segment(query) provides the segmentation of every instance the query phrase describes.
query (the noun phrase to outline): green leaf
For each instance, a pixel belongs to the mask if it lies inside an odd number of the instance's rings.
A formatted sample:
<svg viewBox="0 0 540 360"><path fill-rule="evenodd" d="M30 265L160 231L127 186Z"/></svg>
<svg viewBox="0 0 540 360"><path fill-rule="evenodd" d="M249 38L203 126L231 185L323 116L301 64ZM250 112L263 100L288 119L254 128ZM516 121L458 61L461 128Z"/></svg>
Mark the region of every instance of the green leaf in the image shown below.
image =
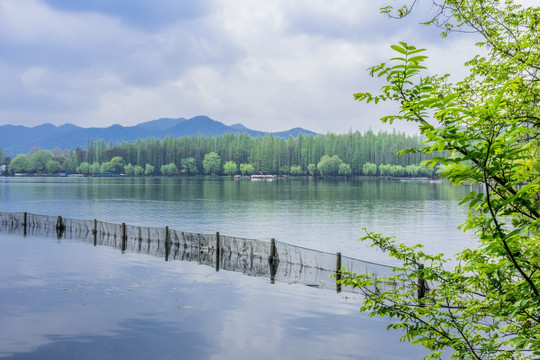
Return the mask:
<svg viewBox="0 0 540 360"><path fill-rule="evenodd" d="M407 49L403 47L401 47L397 45L391 45L391 48L396 51L402 54L407 54ZM401 44L403 44L402 42Z"/></svg>
<svg viewBox="0 0 540 360"><path fill-rule="evenodd" d="M459 1L434 3L434 12L441 17L429 19L426 23L441 26L443 38L453 31L477 29L479 49L470 49L471 57L466 63L468 75L454 83L448 74L437 75L425 70L426 51L403 42L390 47L400 54L370 71L378 75L384 99L395 101L397 110L382 118L383 122L414 121L425 142L417 152L427 157L421 163L433 168L438 164L437 173L459 188L458 192L465 194L459 203L468 214L459 228L469 233L465 239L455 238L465 249L452 258L428 254L418 246L401 244L399 240L368 232L363 239L384 251L398 263L391 276L371 278L370 284L360 288L367 300L361 310L395 320L389 328L402 332L402 339L425 347L431 351L427 358L440 358L443 348L455 359L534 359L540 354L540 329L538 317L540 310L540 153L540 82L537 74L540 55L540 7L518 5L510 1ZM434 286L418 300L420 274ZM410 13L410 8L394 9L388 6L385 11L399 17ZM417 154L403 150L400 155L413 156ZM386 165L381 164L378 171L386 171Z"/></svg>

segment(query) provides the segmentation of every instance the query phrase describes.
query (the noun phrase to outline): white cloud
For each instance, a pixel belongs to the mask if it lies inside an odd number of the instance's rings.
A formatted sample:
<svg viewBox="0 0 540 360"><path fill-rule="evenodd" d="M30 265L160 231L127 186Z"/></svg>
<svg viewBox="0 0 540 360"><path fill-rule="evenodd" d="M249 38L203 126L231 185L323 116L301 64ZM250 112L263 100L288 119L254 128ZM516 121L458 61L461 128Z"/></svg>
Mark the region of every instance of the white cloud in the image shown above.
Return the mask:
<svg viewBox="0 0 540 360"><path fill-rule="evenodd" d="M189 18L180 18L149 29L134 27L118 14L118 9L110 12L62 10L48 6L41 0L5 0L0 3L0 45L5 50L0 56L0 74L9 74L0 88L0 123L34 125L45 122L59 123L70 122L83 126L131 125L160 117L188 117L204 114L229 124L240 122L253 129L277 131L299 126L321 132L389 128L376 120L386 110L353 102L353 93L380 87L381 83L368 77L366 68L392 56L389 45L405 39L433 49L430 62L437 71L446 69L459 73L471 42L459 39L431 44L431 32L406 22L389 21L379 14L377 2L340 0L329 2L320 0L302 1L223 0Z"/></svg>

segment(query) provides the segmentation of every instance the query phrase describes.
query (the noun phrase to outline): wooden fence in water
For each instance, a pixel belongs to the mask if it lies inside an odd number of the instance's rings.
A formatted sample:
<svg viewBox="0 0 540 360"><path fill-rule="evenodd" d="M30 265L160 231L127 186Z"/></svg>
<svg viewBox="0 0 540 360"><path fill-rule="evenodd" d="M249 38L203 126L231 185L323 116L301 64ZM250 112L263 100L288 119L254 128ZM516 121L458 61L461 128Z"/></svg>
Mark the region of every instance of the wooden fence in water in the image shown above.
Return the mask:
<svg viewBox="0 0 540 360"><path fill-rule="evenodd" d="M346 266L348 271L365 274L372 274L376 277L392 275L392 267L343 256L339 253L333 254L296 246L273 240L267 241L226 236L219 234L201 234L185 232L166 227L162 228L143 227L92 220L82 220L26 213L10 213L0 212L0 231L40 236L52 236L93 242L94 246L101 245L119 248L123 251L133 251L160 257L167 261L174 260L193 261L215 267L217 272L221 269L239 272L258 277L268 277L272 283L276 281L292 283L299 283L314 287L347 292L358 292L357 288L343 287L335 281L339 278L339 270ZM330 276L334 274L338 275L334 279Z"/></svg>

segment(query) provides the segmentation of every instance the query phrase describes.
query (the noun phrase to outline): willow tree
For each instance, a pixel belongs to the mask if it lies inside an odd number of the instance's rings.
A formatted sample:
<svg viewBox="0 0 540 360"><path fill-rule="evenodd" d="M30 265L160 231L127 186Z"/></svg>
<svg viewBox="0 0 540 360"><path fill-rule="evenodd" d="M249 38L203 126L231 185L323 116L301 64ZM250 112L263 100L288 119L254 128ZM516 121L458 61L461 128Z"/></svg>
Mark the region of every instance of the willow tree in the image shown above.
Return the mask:
<svg viewBox="0 0 540 360"><path fill-rule="evenodd" d="M210 152L204 156L203 163L203 168L206 174L214 174L219 173L221 160L219 155L218 154L214 152Z"/></svg>
<svg viewBox="0 0 540 360"><path fill-rule="evenodd" d="M369 102L393 101L399 104L399 112L382 118L382 122L413 121L428 141L421 150L427 154L436 150L453 154L447 158L438 157L428 161L430 165L442 163L448 168L441 175L455 184L478 184L481 190L472 192L461 201L471 209L462 229L476 233L477 242L459 253L452 263L442 254L428 255L418 246L409 247L399 243L393 238L369 232L362 238L385 250L401 264L390 277L380 278L343 271L341 283L361 288L367 299L361 310L394 319L390 327L404 331L403 340L422 345L431 351L427 358L440 358L446 350L454 359L527 359L540 357L540 208L539 203L540 77L540 8L524 8L509 0L447 0L434 6L441 11L428 23L443 27L443 35L456 30L474 31L483 38L478 44L486 55L478 55L466 62L470 73L464 80L451 84L447 75L430 75L424 65L427 52L404 43L392 46L397 56L370 69L370 75L384 79L385 83L378 94L363 92L354 95L357 100ZM397 16L408 14L409 8L400 8ZM390 14L394 9L387 7L382 10Z"/></svg>
<svg viewBox="0 0 540 360"><path fill-rule="evenodd" d="M227 161L223 166L223 172L227 175L231 175L231 176L236 174L238 170L237 164L233 161Z"/></svg>

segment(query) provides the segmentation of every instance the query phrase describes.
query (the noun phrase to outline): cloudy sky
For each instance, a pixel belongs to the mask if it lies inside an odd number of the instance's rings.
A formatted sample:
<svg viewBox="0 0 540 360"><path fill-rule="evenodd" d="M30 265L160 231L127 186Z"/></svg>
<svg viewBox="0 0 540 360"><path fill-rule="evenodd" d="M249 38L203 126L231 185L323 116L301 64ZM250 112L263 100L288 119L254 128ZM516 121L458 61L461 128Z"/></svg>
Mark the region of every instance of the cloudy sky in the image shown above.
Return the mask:
<svg viewBox="0 0 540 360"><path fill-rule="evenodd" d="M116 123L127 126L162 117L191 117L203 114L226 124L241 123L254 130L279 131L298 126L322 133L390 129L389 125L381 124L377 120L389 110L355 102L352 93L365 90L375 90L383 84L376 79L369 78L366 68L392 56L389 45L402 41L430 49L429 66L436 72L465 73L461 64L474 53L473 39L466 35L455 35L443 41L436 30L418 24L434 11L428 0L414 18L396 21L379 14L379 8L385 1L363 0L180 0L0 0L0 123L33 126L43 123L106 127Z"/></svg>

